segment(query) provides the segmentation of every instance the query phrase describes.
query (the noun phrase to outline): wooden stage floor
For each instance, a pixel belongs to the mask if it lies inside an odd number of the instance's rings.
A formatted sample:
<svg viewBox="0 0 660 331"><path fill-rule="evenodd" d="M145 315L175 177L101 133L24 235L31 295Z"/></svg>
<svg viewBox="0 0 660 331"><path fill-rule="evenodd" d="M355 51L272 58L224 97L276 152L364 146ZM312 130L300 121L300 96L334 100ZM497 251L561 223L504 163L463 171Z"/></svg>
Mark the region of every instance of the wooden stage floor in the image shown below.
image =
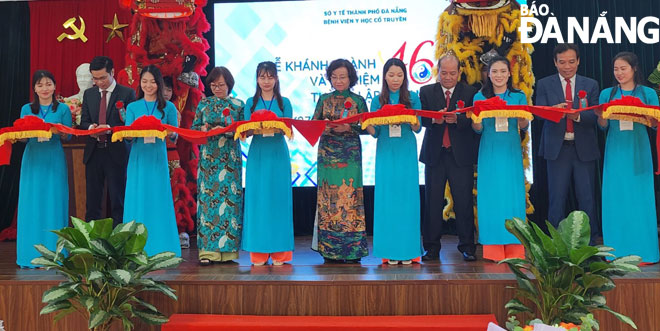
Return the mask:
<svg viewBox="0 0 660 331"><path fill-rule="evenodd" d="M187 313L257 315L398 315L461 314L495 314L502 325L506 319L504 305L513 295L513 291L505 287L515 285L515 279L508 267L481 259L481 246L477 250L478 262L464 262L456 247L457 237L445 236L440 261L408 265L386 265L373 255L363 258L361 264L324 264L320 255L310 249L311 237L297 237L292 263L279 266L251 266L247 252L241 252L237 263L219 264L204 267L197 265L196 237L191 238L192 248L181 251L185 261L176 269L162 271L152 274L153 278L165 281L176 290L180 300L175 302L160 295L145 296L166 314ZM85 323L78 317L68 317L53 327L50 316L39 316L38 311L42 308L41 293L64 279L53 271L18 268L15 264L15 242L2 242L0 248L0 319L4 321L6 330L81 330ZM617 288L607 295L609 307L633 318L640 330L660 330L660 264L642 267L642 272L616 279ZM597 312L603 330L632 330L608 315ZM149 329L142 325L139 329Z"/></svg>

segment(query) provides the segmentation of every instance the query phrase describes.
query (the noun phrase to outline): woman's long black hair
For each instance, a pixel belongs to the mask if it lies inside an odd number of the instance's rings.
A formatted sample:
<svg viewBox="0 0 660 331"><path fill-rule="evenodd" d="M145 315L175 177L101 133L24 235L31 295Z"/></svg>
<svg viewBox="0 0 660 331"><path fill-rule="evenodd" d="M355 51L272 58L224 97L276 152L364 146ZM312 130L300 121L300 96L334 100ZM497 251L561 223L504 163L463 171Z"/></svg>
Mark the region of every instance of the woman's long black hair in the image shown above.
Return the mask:
<svg viewBox="0 0 660 331"><path fill-rule="evenodd" d="M269 75L275 78L276 82L273 88L274 97L277 101L280 110L284 110L283 100L280 92L280 88L279 79L277 73L277 69L276 64L270 61L266 61L258 64L256 71L256 75L257 79L256 89L255 93L253 97L253 102L250 111L254 112L256 106L261 95L261 89L258 83L258 79L260 75L264 74Z"/></svg>
<svg viewBox="0 0 660 331"><path fill-rule="evenodd" d="M631 52L620 52L615 55L612 61L612 69L616 60L620 59L626 61L631 67L634 72L633 80L635 84L633 91L633 95L637 89L637 87L643 85L644 79L640 70L639 65L639 61L637 55ZM610 102L614 97L618 91L622 91L620 85L616 79L614 79L614 83L609 97ZM642 93L643 102L646 103L647 102L646 97L644 93Z"/></svg>
<svg viewBox="0 0 660 331"><path fill-rule="evenodd" d="M55 79L52 73L46 70L37 70L34 74L32 79L33 95L33 101L30 105L33 114L40 114L40 107L39 96L37 95L35 86L44 78L52 79L53 85L56 85ZM59 105L59 103L56 98L55 93L53 93L52 98L52 112L56 112Z"/></svg>
<svg viewBox="0 0 660 331"><path fill-rule="evenodd" d="M495 96L494 89L490 76L488 76L481 90L482 95L486 98L491 98ZM489 74L493 64L500 62L505 63L511 73L511 67L510 62L507 58L500 56L495 56L488 64L487 70ZM507 81L507 86L508 92L520 92L520 90L513 88L511 76Z"/></svg>
<svg viewBox="0 0 660 331"><path fill-rule="evenodd" d="M390 90L385 78L387 73L392 66L397 66L401 68L404 74L404 79L401 86L399 90L399 104L403 105L407 108L411 108L410 93L408 89L408 79L406 67L403 61L397 58L391 58L384 64L383 71L383 81L381 93L380 92L379 100L381 107L389 103Z"/></svg>
<svg viewBox="0 0 660 331"><path fill-rule="evenodd" d="M156 99L157 104L157 108L161 113L163 119L165 115L164 109L166 105L166 101L163 95L163 90L164 84L162 75L158 67L152 64L143 68L140 77L140 83L141 85L141 80L144 74L148 72L152 74L155 80L157 86ZM140 86L137 97L138 100L144 97L144 92Z"/></svg>

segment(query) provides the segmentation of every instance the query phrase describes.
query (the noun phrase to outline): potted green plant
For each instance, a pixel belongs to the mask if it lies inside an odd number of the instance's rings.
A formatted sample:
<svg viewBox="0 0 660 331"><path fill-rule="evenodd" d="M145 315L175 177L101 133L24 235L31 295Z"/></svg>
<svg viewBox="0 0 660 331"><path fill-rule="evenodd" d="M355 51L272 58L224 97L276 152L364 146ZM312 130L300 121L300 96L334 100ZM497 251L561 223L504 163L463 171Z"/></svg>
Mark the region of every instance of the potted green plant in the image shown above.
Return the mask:
<svg viewBox="0 0 660 331"><path fill-rule="evenodd" d="M648 78L648 81L653 84L652 85L652 86L660 97L660 61L654 69Z"/></svg>
<svg viewBox="0 0 660 331"><path fill-rule="evenodd" d="M550 236L545 233L534 223L515 218L505 222L506 229L517 237L525 248L525 259L506 259L500 262L508 265L517 278L516 296L505 305L509 315L528 313L538 316L541 321L548 325L558 324L563 322L579 324L588 320L591 327L598 329L598 323L588 315L595 310L604 310L613 314L620 320L636 329L635 323L628 317L614 311L606 305L606 299L603 293L616 287L611 277L640 271L638 265L642 259L637 256L627 256L616 258L611 252L613 248L605 246L590 246L590 228L588 216L583 211L574 211L555 228L546 221ZM515 318L506 324L511 331L517 326Z"/></svg>
<svg viewBox="0 0 660 331"><path fill-rule="evenodd" d="M113 230L111 218L87 222L72 217L73 226L53 231L58 237L56 251L52 251L42 245L34 245L42 256L32 260L32 264L56 270L68 279L43 293L42 301L48 304L41 310L40 315L60 311L54 318L55 322L73 312L81 312L88 320L88 328L95 330L107 330L116 319L122 322L124 330L131 330L134 326L131 319L136 317L149 324L161 324L167 322L168 318L158 311L156 307L138 297L139 293L147 291L159 292L177 301L174 290L162 282L145 277L149 272L177 267L183 260L168 251L148 257L144 249L147 239L147 228L142 224L134 221L117 225Z"/></svg>

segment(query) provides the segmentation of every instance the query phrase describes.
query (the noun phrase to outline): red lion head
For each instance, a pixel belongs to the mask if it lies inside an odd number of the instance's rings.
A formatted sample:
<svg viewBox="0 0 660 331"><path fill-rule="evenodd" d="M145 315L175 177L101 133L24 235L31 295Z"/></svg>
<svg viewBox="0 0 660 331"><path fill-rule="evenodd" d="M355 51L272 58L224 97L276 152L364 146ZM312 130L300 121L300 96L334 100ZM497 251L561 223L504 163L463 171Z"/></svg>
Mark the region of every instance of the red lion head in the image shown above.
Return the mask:
<svg viewBox="0 0 660 331"><path fill-rule="evenodd" d="M119 0L120 6L126 9L130 9L142 16L151 18L162 19L174 19L187 17L193 14L196 5L201 7L205 5L206 0L135 0Z"/></svg>
<svg viewBox="0 0 660 331"><path fill-rule="evenodd" d="M453 0L452 2L456 7L464 9L481 10L490 10L499 8L504 7L511 2L508 0Z"/></svg>

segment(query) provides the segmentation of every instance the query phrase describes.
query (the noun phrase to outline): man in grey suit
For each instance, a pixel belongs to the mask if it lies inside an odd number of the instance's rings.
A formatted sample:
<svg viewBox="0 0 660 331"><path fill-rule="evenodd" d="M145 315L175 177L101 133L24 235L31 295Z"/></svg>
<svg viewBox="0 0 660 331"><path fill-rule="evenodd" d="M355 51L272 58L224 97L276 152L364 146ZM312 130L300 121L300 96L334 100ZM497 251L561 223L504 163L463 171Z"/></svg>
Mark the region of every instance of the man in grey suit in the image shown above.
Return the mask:
<svg viewBox="0 0 660 331"><path fill-rule="evenodd" d="M104 184L107 183L111 206L111 215L116 225L122 222L128 152L125 142L111 142L111 136L109 131L105 134L90 136L85 145L83 159L86 172L86 213L85 217L87 221L101 218L102 204ZM82 105L81 122L81 128L92 129L102 127L110 128L124 125L123 120L116 106L117 101L122 101L124 108L131 102L136 99L134 89L117 84L113 76L113 62L109 57L97 56L90 62L90 69L95 85L84 92Z"/></svg>
<svg viewBox="0 0 660 331"><path fill-rule="evenodd" d="M539 154L547 160L547 167L549 198L549 208L548 219L555 227L566 215L566 203L571 183L574 187L579 209L585 211L590 218L592 239L598 234L595 197L596 163L600 156L596 133L597 127L597 117L593 110L567 115L558 123L544 120ZM558 44L553 51L554 61L558 73L539 80L536 89L536 105L576 109L582 106L590 106L598 104L599 92L598 84L595 80L576 74L580 61L579 48L574 44ZM586 91L586 103L577 96L580 91Z"/></svg>

